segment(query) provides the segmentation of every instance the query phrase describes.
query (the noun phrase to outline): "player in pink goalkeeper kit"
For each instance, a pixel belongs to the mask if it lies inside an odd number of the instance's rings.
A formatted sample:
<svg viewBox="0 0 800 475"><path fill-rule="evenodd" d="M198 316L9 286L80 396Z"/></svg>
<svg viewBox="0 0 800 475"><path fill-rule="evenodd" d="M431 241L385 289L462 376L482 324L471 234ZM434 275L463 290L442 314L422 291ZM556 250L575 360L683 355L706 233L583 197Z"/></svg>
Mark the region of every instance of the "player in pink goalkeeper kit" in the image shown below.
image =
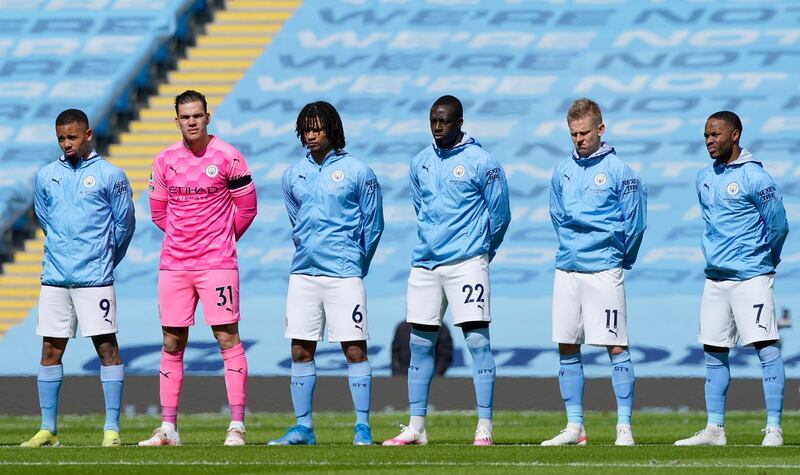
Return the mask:
<svg viewBox="0 0 800 475"><path fill-rule="evenodd" d="M226 386L231 413L231 421L224 445L245 445L244 413L247 372L247 363L238 332L239 310L239 283L236 243L253 221L257 207L255 187L245 160L235 148L216 137L208 134L207 127L210 120L205 97L196 91L186 91L175 98L176 122L183 135L183 141L166 148L157 155L153 163L149 197L153 222L165 232L159 268L159 311L163 334L163 346L160 368L160 394L162 410L162 423L150 438L138 444L144 446L181 445L177 427L177 410L183 376L183 357L188 338L188 328L194 324L194 315L199 299L206 324L211 326L222 353Z"/></svg>

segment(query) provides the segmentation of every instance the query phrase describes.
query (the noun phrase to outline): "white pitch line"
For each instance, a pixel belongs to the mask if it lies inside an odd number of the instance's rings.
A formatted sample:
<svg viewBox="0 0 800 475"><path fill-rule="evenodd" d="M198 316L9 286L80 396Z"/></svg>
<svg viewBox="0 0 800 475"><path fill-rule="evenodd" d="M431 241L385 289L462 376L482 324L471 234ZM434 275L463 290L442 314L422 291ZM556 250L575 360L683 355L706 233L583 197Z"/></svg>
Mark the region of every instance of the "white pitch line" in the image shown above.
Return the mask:
<svg viewBox="0 0 800 475"><path fill-rule="evenodd" d="M494 467L552 467L603 468L699 468L752 469L800 469L800 464L731 464L709 463L600 463L578 462L565 463L531 462L427 462L423 461L409 462L367 462L363 463L319 461L297 462L286 461L244 462L191 461L184 461L180 465L205 466L345 466L359 467L365 465L376 466L418 466L467 467L477 466ZM175 462L141 461L77 462L73 461L35 462L20 462L0 461L0 466L52 466L53 464L75 466L93 466L100 465L123 466L172 466Z"/></svg>

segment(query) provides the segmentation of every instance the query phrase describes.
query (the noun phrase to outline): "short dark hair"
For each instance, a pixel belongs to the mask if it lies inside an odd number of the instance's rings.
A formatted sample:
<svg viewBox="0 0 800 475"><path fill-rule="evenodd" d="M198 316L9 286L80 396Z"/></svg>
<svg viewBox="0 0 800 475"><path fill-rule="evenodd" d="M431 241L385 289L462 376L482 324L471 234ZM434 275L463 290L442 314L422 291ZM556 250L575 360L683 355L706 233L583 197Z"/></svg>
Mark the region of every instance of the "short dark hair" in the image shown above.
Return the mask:
<svg viewBox="0 0 800 475"><path fill-rule="evenodd" d="M303 146L307 146L305 139L305 133L315 128L319 127L324 130L330 141L332 148L337 152L344 149L346 143L342 121L336 109L330 103L323 101L317 101L308 104L301 110L297 118L296 125L296 133Z"/></svg>
<svg viewBox="0 0 800 475"><path fill-rule="evenodd" d="M57 117L55 123L56 126L61 126L66 125L72 123L76 123L84 125L88 130L89 126L89 121L87 115L83 111L76 109L68 109L61 112Z"/></svg>
<svg viewBox="0 0 800 475"><path fill-rule="evenodd" d="M568 123L578 120L588 116L593 116L596 120L596 125L602 124L603 120L601 110L598 104L593 100L586 98L580 98L571 105L567 113L567 119Z"/></svg>
<svg viewBox="0 0 800 475"><path fill-rule="evenodd" d="M456 113L457 118L463 118L463 107L461 101L457 97L450 95L445 95L440 97L435 101L431 107L433 109L438 106L446 106L454 108Z"/></svg>
<svg viewBox="0 0 800 475"><path fill-rule="evenodd" d="M175 97L174 103L175 107L176 115L178 114L178 109L179 105L184 104L195 102L201 102L203 106L203 110L207 113L207 102L205 96L199 92L192 90L186 90L180 94Z"/></svg>
<svg viewBox="0 0 800 475"><path fill-rule="evenodd" d="M719 111L712 114L707 120L721 120L729 124L735 130L739 130L741 135L743 129L742 127L742 123L738 115L733 112L729 111Z"/></svg>

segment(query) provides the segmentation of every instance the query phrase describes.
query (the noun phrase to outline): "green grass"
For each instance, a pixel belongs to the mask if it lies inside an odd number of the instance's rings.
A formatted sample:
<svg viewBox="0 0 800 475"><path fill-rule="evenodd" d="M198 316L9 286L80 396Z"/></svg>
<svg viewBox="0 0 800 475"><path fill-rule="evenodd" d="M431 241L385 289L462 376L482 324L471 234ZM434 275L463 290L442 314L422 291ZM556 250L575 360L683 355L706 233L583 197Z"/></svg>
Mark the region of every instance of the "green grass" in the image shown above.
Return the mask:
<svg viewBox="0 0 800 475"><path fill-rule="evenodd" d="M58 421L63 448L23 449L15 446L33 435L38 427L38 417L0 416L0 471L11 473L167 473L209 473L304 472L323 473L388 472L417 474L432 473L556 473L563 475L578 473L604 474L609 473L696 473L706 475L720 473L800 473L800 412L785 414L784 427L787 446L780 448L759 447L765 417L763 412L730 412L726 424L729 447L675 447L671 445L675 439L689 436L705 424L705 415L700 413L636 413L633 427L638 447L613 447L615 416L609 413L588 413L586 422L589 445L585 447L538 447L538 441L554 436L565 422L561 413L503 411L495 414L495 447L471 447L475 420L473 413L451 412L431 414L428 421L430 444L424 447L352 447L352 415L341 413L315 413L316 447L266 447L264 441L280 436L293 419L287 414L250 414L247 419L249 446L232 448L221 447L227 425L226 417L219 415L185 415L179 420L183 447L138 448L135 441L148 437L159 419L149 416L122 418L124 448L100 448L102 420L100 416L64 416ZM377 413L372 416L373 437L378 441L397 435L400 423L408 422L404 413Z"/></svg>

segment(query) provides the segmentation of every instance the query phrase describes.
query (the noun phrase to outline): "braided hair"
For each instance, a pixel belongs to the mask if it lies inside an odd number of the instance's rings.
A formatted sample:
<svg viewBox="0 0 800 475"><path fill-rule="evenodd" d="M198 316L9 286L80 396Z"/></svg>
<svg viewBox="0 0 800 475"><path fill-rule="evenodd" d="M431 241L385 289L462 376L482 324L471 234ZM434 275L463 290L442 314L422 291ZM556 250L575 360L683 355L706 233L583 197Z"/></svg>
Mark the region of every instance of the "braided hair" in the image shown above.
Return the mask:
<svg viewBox="0 0 800 475"><path fill-rule="evenodd" d="M296 133L303 146L307 146L305 139L305 133L318 128L324 131L327 136L334 151L338 152L345 148L345 139L343 127L341 119L336 109L330 103L323 101L318 101L305 105L299 114L296 123Z"/></svg>

